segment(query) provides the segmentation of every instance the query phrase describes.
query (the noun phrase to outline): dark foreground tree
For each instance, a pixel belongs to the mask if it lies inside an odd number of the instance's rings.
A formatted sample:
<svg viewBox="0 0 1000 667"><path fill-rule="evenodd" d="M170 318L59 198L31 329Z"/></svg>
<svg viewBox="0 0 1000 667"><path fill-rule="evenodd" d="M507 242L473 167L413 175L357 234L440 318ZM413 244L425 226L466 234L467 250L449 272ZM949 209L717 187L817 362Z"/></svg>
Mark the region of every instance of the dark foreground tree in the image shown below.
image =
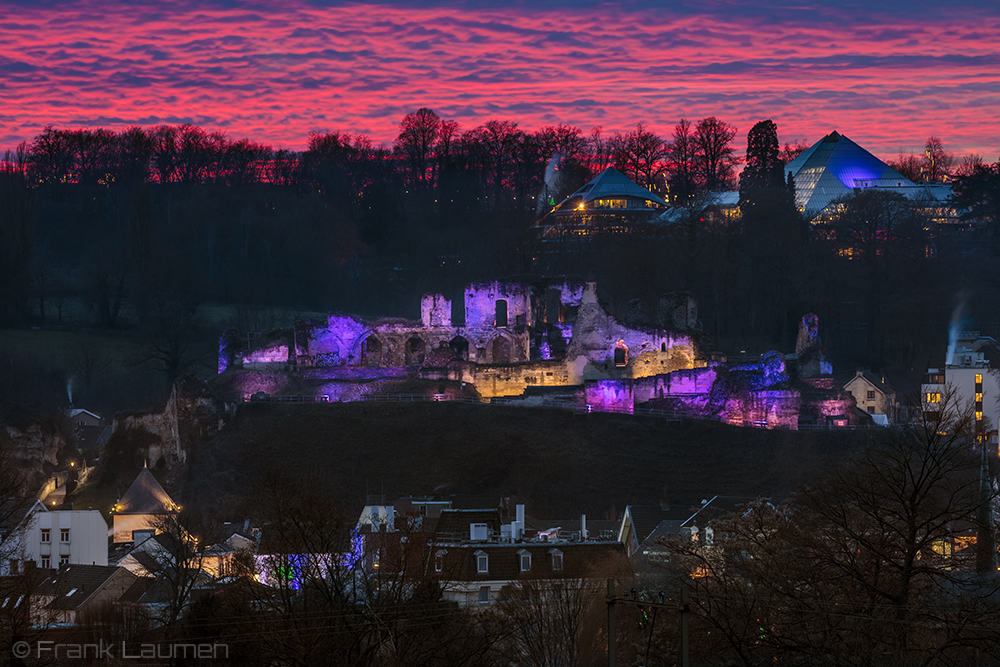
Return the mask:
<svg viewBox="0 0 1000 667"><path fill-rule="evenodd" d="M695 575L690 581L697 608L694 645L739 664L920 665L964 664L978 656L991 662L1000 658L1000 597L995 574L984 577L975 574L973 545L979 521L979 460L977 447L970 441L970 412L945 410L921 424L876 436L861 453L829 471L818 483L802 489L780 508L759 500L744 511L701 528L698 542L680 538L670 542L679 576Z"/></svg>
<svg viewBox="0 0 1000 667"><path fill-rule="evenodd" d="M350 516L322 490L325 486L316 478L301 480L276 470L252 491L250 507L261 534L255 561L256 578L245 577L228 587L216 600L200 603L192 629L211 626L214 609L232 619L232 611L252 609L255 613L227 626L227 632L238 638L231 649L241 655L252 655L258 664L371 666L394 665L492 665L492 647L505 633L490 614L470 614L442 598L442 582L426 568L431 561L426 533L355 531L357 516Z"/></svg>

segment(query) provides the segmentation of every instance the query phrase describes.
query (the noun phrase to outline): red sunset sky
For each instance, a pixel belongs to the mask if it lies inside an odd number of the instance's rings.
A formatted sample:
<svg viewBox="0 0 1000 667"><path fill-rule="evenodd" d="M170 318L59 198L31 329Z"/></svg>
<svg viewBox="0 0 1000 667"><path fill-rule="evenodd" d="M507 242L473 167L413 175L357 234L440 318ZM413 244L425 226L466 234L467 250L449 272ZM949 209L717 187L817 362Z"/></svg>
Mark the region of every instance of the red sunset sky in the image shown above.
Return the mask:
<svg viewBox="0 0 1000 667"><path fill-rule="evenodd" d="M376 142L392 142L401 116L424 105L470 129L490 118L512 119L528 130L558 123L625 131L640 120L667 137L678 118L718 117L739 127L738 146L753 122L771 117L778 125L781 141L816 141L834 128L882 157L893 158L900 150L920 152L927 135L938 135L957 156L976 151L991 162L1000 156L1000 2L827 2L804 5L707 0L700 2L611 4L598 2L514 3L491 2L356 4L258 1L125 3L72 0L65 2L19 0L0 4L0 151L36 135L45 124L63 128L193 123L286 148L303 149L309 132L339 130L369 134Z"/></svg>

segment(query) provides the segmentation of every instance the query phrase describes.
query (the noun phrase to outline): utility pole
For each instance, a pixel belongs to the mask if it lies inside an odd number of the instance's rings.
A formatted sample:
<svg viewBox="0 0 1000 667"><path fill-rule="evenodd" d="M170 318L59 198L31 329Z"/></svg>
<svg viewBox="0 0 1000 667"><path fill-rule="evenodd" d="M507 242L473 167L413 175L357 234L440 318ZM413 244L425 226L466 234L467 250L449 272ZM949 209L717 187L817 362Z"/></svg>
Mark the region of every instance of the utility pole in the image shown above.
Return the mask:
<svg viewBox="0 0 1000 667"><path fill-rule="evenodd" d="M615 587L613 578L608 578L607 582L608 626L608 667L615 667L616 663L616 636L615 613Z"/></svg>
<svg viewBox="0 0 1000 667"><path fill-rule="evenodd" d="M681 618L681 667L689 667L689 631L688 624L689 622L690 608L688 601L688 587L686 582L681 584L681 600L680 604Z"/></svg>
<svg viewBox="0 0 1000 667"><path fill-rule="evenodd" d="M992 510L991 506L992 486L989 470L989 458L987 449L988 445L987 440L984 436L979 436L981 449L981 463L979 497L977 541L977 573L981 575L996 573L995 554L996 550L992 526Z"/></svg>
<svg viewBox="0 0 1000 667"><path fill-rule="evenodd" d="M625 598L620 600L623 604L654 609L653 624L650 628L650 641L655 627L655 615L658 608L662 607L681 612L681 667L689 667L689 627L690 607L688 586L686 582L681 585L679 606L675 603L669 604L664 601L665 593L660 591L660 599L658 603L636 598L636 588L632 589L631 599ZM619 601L615 595L614 579L608 578L607 583L608 627L608 667L616 667L615 603ZM648 663L648 644L646 655Z"/></svg>
<svg viewBox="0 0 1000 667"><path fill-rule="evenodd" d="M983 375L978 373L975 376L975 437L981 448L981 462L979 496L977 542L977 573L981 575L996 574L995 556L996 549L992 527L992 510L991 506L992 488L992 482L989 469L989 458L987 448L987 438L985 432L983 405Z"/></svg>

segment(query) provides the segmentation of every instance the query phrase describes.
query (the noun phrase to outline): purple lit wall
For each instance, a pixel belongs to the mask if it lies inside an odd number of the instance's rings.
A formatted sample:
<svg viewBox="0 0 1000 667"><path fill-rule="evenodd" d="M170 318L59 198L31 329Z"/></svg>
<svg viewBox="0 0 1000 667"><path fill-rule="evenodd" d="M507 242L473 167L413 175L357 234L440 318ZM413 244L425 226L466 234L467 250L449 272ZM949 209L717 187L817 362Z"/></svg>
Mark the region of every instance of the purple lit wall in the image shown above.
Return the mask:
<svg viewBox="0 0 1000 667"><path fill-rule="evenodd" d="M634 412L634 401L632 380L597 380L588 382L585 384L586 402L595 411L625 412L630 414Z"/></svg>
<svg viewBox="0 0 1000 667"><path fill-rule="evenodd" d="M501 299L507 300L507 311L508 327L513 327L519 324L531 325L531 299L527 286L517 283L495 282L473 283L465 289L465 327L494 327L497 307L496 302Z"/></svg>

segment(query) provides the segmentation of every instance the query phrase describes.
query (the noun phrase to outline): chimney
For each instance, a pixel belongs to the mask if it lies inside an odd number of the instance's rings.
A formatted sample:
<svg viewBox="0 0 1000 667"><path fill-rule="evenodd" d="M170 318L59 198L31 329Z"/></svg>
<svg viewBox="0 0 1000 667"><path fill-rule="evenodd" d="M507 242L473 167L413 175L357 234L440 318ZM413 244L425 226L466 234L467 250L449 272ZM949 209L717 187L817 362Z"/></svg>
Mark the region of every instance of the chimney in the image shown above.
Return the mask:
<svg viewBox="0 0 1000 667"><path fill-rule="evenodd" d="M588 539L588 535L586 518L586 514L581 514L580 521L580 533L581 539L585 541Z"/></svg>
<svg viewBox="0 0 1000 667"><path fill-rule="evenodd" d="M516 518L514 522L512 522L511 529L511 536L514 541L519 540L523 537L524 529L524 505L519 503L516 507Z"/></svg>

